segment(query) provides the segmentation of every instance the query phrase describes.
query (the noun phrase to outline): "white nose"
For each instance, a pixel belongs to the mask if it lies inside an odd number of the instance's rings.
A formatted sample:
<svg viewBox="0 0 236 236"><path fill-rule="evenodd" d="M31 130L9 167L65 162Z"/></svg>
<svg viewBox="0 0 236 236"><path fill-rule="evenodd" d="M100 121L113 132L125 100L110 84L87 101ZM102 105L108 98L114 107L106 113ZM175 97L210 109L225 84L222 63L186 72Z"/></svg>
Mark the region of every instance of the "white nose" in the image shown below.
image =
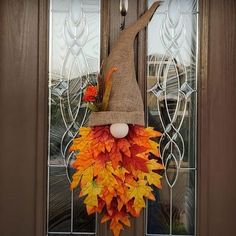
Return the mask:
<svg viewBox="0 0 236 236"><path fill-rule="evenodd" d="M126 135L127 137L127 135L129 131L129 126L125 123L117 123L110 125L110 131L113 137L118 138L124 138Z"/></svg>

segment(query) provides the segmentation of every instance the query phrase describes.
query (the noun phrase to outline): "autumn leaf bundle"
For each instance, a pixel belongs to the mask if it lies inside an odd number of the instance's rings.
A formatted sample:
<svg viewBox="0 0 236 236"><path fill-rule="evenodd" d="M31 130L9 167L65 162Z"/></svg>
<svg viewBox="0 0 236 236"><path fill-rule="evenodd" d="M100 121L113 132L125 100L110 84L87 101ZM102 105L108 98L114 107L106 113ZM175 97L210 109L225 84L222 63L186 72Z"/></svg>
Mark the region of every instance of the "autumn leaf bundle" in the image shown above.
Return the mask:
<svg viewBox="0 0 236 236"><path fill-rule="evenodd" d="M125 138L119 139L114 138L111 134L108 126L97 126L90 128L86 127L80 128L79 137L74 140L71 151L75 151L76 159L72 166L76 171L73 176L73 180L70 187L73 189L80 185L80 197L84 197L84 201L88 214L99 213L103 215L101 222L110 221L110 228L115 236L119 236L123 226L130 226L130 216L138 217L141 211L145 206L145 199L155 200L152 187L161 188L160 176L158 171L164 168L159 161L158 143L150 139L158 137L162 134L150 128L146 128L136 125L129 125L129 133Z"/></svg>

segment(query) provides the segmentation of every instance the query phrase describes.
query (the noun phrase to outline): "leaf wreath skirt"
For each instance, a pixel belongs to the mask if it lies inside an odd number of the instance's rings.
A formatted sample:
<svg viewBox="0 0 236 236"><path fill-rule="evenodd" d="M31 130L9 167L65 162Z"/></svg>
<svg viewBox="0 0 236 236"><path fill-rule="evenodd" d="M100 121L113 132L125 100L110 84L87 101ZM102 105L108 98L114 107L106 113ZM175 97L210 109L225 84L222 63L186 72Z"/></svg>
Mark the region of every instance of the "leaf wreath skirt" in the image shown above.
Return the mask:
<svg viewBox="0 0 236 236"><path fill-rule="evenodd" d="M161 188L161 175L157 172L163 169L163 166L158 159L159 155L158 147L158 143L150 139L160 137L161 133L149 127L145 128L141 126L133 125L129 125L129 133L125 138L117 139L112 136L110 132L109 126L83 127L79 130L79 137L75 138L70 150L75 152L76 156L73 167L76 171L73 176L73 180L71 184L71 189L75 188L79 185L81 190L80 197L84 197L84 202L88 214L99 213L103 215L101 222L110 221L110 228L115 236L119 236L123 226L130 226L130 216L139 217L141 209L145 207L145 199L156 200L152 192L152 185Z"/></svg>

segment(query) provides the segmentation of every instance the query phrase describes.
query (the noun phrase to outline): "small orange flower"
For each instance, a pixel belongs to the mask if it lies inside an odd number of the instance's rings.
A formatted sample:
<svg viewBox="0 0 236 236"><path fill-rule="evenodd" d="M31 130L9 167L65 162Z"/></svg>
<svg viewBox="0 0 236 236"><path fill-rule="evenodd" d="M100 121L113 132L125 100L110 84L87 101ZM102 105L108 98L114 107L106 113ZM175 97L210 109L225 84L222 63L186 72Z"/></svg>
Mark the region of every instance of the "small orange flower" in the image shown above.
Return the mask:
<svg viewBox="0 0 236 236"><path fill-rule="evenodd" d="M83 101L88 102L94 102L96 100L97 92L98 94L97 87L95 86L91 86L93 85L89 86L85 89L83 99Z"/></svg>

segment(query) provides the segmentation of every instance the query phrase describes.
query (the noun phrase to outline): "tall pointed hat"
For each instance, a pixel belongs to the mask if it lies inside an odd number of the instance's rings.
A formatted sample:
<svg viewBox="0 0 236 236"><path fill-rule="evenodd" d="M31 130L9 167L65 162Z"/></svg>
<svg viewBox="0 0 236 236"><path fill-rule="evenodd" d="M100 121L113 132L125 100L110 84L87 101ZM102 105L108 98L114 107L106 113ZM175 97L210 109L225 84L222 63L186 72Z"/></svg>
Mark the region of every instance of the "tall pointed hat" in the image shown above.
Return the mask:
<svg viewBox="0 0 236 236"><path fill-rule="evenodd" d="M104 111L92 112L89 118L88 126L95 126L111 124L118 123L123 123L140 125L145 126L144 117L144 109L143 102L139 88L137 83L136 76L134 61L134 51L133 46L135 38L138 32L146 26L150 20L158 6L159 6L159 2L155 2L137 21L127 28L123 30L120 34L111 51L106 61L105 70L105 76L111 68L118 68L112 75L112 84L109 102L108 109Z"/></svg>

